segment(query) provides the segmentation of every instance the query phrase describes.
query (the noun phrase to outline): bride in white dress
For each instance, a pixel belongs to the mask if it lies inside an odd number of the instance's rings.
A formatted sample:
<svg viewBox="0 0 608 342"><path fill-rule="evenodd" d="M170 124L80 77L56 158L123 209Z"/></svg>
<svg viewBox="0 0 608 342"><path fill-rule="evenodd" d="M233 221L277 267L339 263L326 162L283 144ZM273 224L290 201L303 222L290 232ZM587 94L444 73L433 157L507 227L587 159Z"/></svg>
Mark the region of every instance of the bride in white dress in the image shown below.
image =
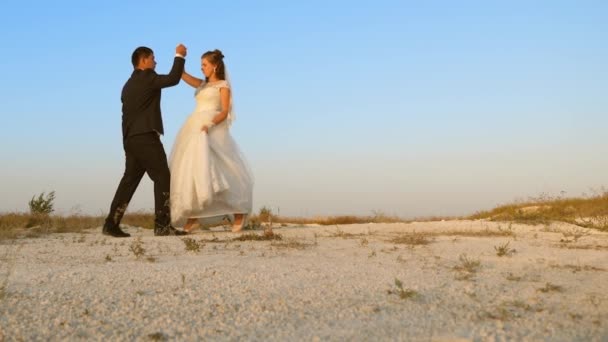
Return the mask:
<svg viewBox="0 0 608 342"><path fill-rule="evenodd" d="M223 60L223 55L220 50L207 51L200 59L205 80L194 77L184 71L182 78L186 83L195 88L196 107L194 111L186 120L176 138L169 160L169 165L171 172L171 186L170 199L172 223L176 226L184 226L185 231L190 232L198 223L198 219L233 214L234 218L232 231L241 231L245 223L246 217L252 210L252 198L253 178L247 163L238 146L230 134L229 127L234 118L232 111L232 95Z"/></svg>

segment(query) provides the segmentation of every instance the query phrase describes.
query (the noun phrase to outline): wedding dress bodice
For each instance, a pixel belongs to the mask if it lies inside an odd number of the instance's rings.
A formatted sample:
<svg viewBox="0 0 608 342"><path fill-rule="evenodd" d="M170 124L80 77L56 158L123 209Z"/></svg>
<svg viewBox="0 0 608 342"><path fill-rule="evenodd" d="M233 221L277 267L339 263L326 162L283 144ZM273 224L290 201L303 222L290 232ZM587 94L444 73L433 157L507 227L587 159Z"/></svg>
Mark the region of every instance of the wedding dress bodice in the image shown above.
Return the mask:
<svg viewBox="0 0 608 342"><path fill-rule="evenodd" d="M223 87L228 89L229 85L226 81L222 80L223 81L219 81L211 83L203 82L196 90L195 94L196 102L196 106L195 111L221 111L221 104L220 93L219 89Z"/></svg>

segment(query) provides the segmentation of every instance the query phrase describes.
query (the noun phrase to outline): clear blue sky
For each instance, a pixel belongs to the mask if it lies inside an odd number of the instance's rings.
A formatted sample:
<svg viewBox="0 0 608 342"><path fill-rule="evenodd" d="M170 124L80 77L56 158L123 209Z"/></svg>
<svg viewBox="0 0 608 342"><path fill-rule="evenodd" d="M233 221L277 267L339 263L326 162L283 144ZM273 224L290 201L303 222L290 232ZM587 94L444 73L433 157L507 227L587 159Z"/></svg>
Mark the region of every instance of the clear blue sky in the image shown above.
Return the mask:
<svg viewBox="0 0 608 342"><path fill-rule="evenodd" d="M405 217L466 214L541 193L576 195L608 185L608 19L608 1L297 1L16 1L10 0L0 3L1 129L0 212L23 211L34 194L56 190L58 212L106 213L123 170L124 159L121 142L120 89L131 72L130 56L134 48L143 44L155 50L158 73L168 73L177 43L188 46L186 69L200 76L200 55L209 49L222 49L231 74L238 117L231 130L251 164L255 177L254 210L265 205L285 215L368 215L374 210ZM193 90L184 84L163 91L164 145L168 154L179 127L194 107ZM152 184L146 176L132 202L130 210L153 208Z"/></svg>

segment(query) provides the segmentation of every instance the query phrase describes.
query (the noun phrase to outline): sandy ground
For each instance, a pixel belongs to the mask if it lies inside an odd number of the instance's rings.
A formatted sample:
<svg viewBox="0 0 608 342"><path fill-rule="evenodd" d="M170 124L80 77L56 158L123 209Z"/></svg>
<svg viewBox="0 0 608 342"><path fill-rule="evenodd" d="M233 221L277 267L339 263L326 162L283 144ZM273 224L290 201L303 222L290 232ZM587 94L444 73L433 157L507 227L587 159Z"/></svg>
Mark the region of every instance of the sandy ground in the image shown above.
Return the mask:
<svg viewBox="0 0 608 342"><path fill-rule="evenodd" d="M364 341L490 341L515 340L538 341L608 341L608 234L564 224L535 226L479 221L447 221L403 224L366 224L335 226L297 226L275 227L274 232L283 236L281 241L233 241L239 235L228 232L199 231L191 236L191 251L182 237L154 237L150 230L128 227L133 238L119 239L103 236L99 229L77 234L56 234L45 237L0 242L0 340L161 340ZM502 246L506 256L497 255Z"/></svg>

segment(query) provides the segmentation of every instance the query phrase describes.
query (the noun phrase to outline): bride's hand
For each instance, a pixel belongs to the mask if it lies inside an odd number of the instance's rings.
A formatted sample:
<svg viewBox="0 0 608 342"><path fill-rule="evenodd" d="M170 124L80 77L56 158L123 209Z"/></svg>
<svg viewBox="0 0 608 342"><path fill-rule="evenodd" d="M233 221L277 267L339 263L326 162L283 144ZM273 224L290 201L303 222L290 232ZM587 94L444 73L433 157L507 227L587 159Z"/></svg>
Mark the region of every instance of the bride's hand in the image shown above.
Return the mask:
<svg viewBox="0 0 608 342"><path fill-rule="evenodd" d="M202 126L201 131L203 131L207 133L208 133L210 128L212 128L215 124L214 122L210 122L210 123L203 125L203 128Z"/></svg>

